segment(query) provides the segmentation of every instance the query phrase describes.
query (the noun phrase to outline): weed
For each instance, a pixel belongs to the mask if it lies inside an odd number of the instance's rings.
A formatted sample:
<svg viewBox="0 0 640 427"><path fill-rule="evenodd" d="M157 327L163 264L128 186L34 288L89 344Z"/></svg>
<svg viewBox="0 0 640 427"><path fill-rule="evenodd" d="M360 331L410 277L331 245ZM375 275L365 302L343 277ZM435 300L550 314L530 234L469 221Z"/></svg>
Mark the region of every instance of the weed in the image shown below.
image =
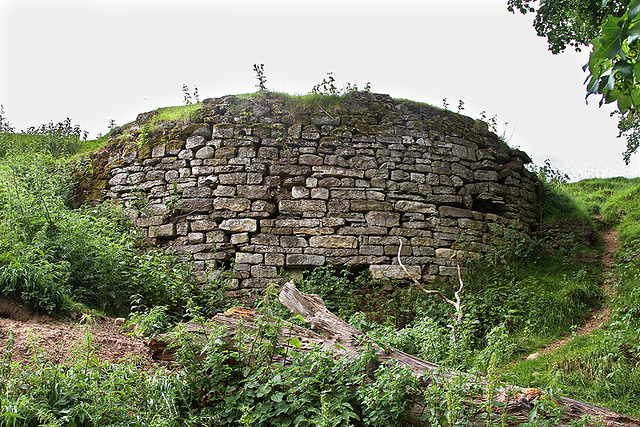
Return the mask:
<svg viewBox="0 0 640 427"><path fill-rule="evenodd" d="M254 64L253 67L254 71L256 74L256 78L258 82L259 83L255 86L258 88L259 93L263 94L267 92L266 83L267 79L265 74L264 71L264 64Z"/></svg>

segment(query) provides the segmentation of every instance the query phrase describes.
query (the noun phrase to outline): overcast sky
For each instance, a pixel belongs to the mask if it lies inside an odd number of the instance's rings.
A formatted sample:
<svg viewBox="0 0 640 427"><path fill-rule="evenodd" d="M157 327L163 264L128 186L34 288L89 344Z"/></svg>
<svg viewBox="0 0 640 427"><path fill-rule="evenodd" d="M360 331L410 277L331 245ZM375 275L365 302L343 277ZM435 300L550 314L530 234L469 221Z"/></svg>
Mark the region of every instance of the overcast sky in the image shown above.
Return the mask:
<svg viewBox="0 0 640 427"><path fill-rule="evenodd" d="M476 118L484 109L489 116L498 115L500 134L505 130L511 145L526 150L539 165L547 159L576 178L595 176L640 176L640 157L633 158L631 166L625 168L622 156L626 141L617 137L616 119L609 117L610 107L598 108L595 97L586 106L583 67L588 54L569 51L555 56L547 51L546 40L536 36L529 16L513 15L506 10L506 0L308 1L121 0L0 0L0 104L4 104L5 116L18 130L50 121L59 122L69 117L93 136L106 132L111 118L119 125L132 121L138 113L166 106L183 104L182 85L197 86L201 99L256 91L253 63L264 63L268 89L305 95L331 71L339 85L371 83L372 91L440 106L445 96L454 112L460 99L465 102L463 114Z"/></svg>

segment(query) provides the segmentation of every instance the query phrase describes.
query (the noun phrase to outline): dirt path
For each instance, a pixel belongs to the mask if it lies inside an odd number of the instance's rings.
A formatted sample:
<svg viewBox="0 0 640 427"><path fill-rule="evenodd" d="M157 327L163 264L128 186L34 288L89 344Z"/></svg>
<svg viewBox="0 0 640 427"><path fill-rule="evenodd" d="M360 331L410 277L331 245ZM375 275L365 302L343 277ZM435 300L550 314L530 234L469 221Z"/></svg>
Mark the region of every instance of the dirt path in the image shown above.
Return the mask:
<svg viewBox="0 0 640 427"><path fill-rule="evenodd" d="M568 344L573 338L591 333L592 331L601 327L610 319L611 313L607 303L615 296L615 289L611 269L613 262L613 254L616 250L618 245L618 231L606 230L602 232L603 246L602 262L603 270L603 282L601 285L606 299L603 307L593 313L590 318L573 333L549 345L535 353L529 355L526 359L535 359L542 355L547 355Z"/></svg>

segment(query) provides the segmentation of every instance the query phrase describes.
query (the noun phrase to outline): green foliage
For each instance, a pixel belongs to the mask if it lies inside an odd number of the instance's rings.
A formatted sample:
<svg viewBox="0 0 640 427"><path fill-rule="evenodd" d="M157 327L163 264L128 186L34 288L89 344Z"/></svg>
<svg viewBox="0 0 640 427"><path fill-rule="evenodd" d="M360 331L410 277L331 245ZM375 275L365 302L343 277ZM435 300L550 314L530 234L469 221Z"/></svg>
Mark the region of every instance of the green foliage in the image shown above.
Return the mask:
<svg viewBox="0 0 640 427"><path fill-rule="evenodd" d="M538 36L547 37L549 49L552 53L556 54L565 50L568 45L572 47L579 52L583 46L588 46L594 38L600 34L600 27L608 15L619 16L625 12L629 0L546 0L508 0L508 10L512 12L518 11L524 14L529 13L535 13L533 24Z"/></svg>
<svg viewBox="0 0 640 427"><path fill-rule="evenodd" d="M533 165L530 169L536 174L542 183L543 191L543 214L541 219L543 223L547 223L573 221L577 221L594 225L588 213L566 190L565 185L569 180L568 174L553 166L547 158L542 166Z"/></svg>
<svg viewBox="0 0 640 427"><path fill-rule="evenodd" d="M591 212L602 214L607 222L620 232L620 244L609 279L616 293L610 304L611 318L607 326L582 337L577 337L566 346L548 356L533 360L528 360L505 367L507 372L517 375L517 382L540 388L556 388L564 395L587 401L635 416L640 415L640 407L634 398L639 393L640 375L640 302L640 229L637 225L639 216L638 179L613 178L609 179L591 179L562 186Z"/></svg>
<svg viewBox="0 0 640 427"><path fill-rule="evenodd" d="M155 110L156 114L154 114L151 120L151 125L157 125L162 122L172 121L181 122L189 122L197 116L198 112L201 107L201 103L197 102L181 106L166 107Z"/></svg>
<svg viewBox="0 0 640 427"><path fill-rule="evenodd" d="M0 292L17 296L35 308L48 312L67 312L77 304L118 315L128 315L134 295L134 305L138 311L158 305L166 306L169 314L176 320L186 314L185 308L191 303L210 313L224 305L221 294L228 276L224 274L207 286L199 286L194 274L173 256L158 250L143 251L139 248L140 238L124 213L115 206L69 208L74 186L71 176L79 164L68 161L68 156L74 147L79 147L82 132L67 121L63 124L46 126L26 134L1 133L3 147L8 149L0 159Z"/></svg>
<svg viewBox="0 0 640 427"><path fill-rule="evenodd" d="M636 183L612 196L604 205L602 209L604 218L620 231L619 237L622 242L626 244L631 244L633 240L640 238L640 211L637 206L640 206L640 183Z"/></svg>
<svg viewBox="0 0 640 427"><path fill-rule="evenodd" d="M492 256L486 256L472 263L466 282L466 302L469 306L466 315L478 321L478 331L482 337L496 326L503 324L510 333L521 331L525 333L559 335L567 333L572 325L586 318L590 310L600 304L601 295L598 289L599 271L595 266L587 266L571 260L564 254L548 255L537 242L517 233L507 233L502 243Z"/></svg>
<svg viewBox="0 0 640 427"><path fill-rule="evenodd" d="M616 102L620 135L627 138L627 149L623 156L627 165L632 155L638 150L640 102L640 0L599 0L577 1L551 0L509 0L508 7L510 11L518 10L522 13L535 12L534 26L539 36L547 36L550 50L554 53L562 52L568 44L579 50L583 46L591 46L589 62L583 67L589 74L587 81L587 98L595 93L601 95L600 105Z"/></svg>
<svg viewBox="0 0 640 427"><path fill-rule="evenodd" d="M336 269L329 266L324 266L304 273L301 279L296 281L296 285L302 292L318 294L324 301L327 307L342 318L348 318L355 313L362 311L367 313L366 320L381 323L389 322L397 327L402 327L413 319L417 312L414 303L420 291L414 288L406 289L389 280L373 280L367 269L357 274L347 269Z"/></svg>
<svg viewBox="0 0 640 427"><path fill-rule="evenodd" d="M28 153L35 152L43 154L48 154L57 157L68 155L76 152L83 146L86 140L87 133L81 130L78 125L73 125L71 119L67 118L65 121L55 124L51 123L37 127L31 127L21 133L14 133L12 128L7 125L5 129L0 128L0 157L4 157L8 154ZM0 124L5 120L0 113Z"/></svg>

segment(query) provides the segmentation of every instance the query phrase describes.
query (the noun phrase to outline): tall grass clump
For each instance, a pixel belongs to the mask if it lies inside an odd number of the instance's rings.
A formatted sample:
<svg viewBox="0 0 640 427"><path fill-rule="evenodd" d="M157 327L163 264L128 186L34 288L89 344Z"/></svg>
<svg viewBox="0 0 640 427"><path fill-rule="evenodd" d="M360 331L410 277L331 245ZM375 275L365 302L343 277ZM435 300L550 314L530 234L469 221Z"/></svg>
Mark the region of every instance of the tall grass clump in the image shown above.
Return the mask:
<svg viewBox="0 0 640 427"><path fill-rule="evenodd" d="M46 312L66 312L80 305L115 315L127 315L134 304L139 310L163 304L171 315L179 317L184 314L190 300L192 305L213 309L221 300L213 288L201 287L188 267L169 254L153 249L141 250L141 239L128 218L118 207L105 204L95 207L72 208L71 200L75 189L74 173L83 163L69 159L84 144L82 131L68 120L61 124L44 126L16 134L10 126L4 125L0 137L0 293L14 295L33 307ZM222 285L222 280L214 286Z"/></svg>

